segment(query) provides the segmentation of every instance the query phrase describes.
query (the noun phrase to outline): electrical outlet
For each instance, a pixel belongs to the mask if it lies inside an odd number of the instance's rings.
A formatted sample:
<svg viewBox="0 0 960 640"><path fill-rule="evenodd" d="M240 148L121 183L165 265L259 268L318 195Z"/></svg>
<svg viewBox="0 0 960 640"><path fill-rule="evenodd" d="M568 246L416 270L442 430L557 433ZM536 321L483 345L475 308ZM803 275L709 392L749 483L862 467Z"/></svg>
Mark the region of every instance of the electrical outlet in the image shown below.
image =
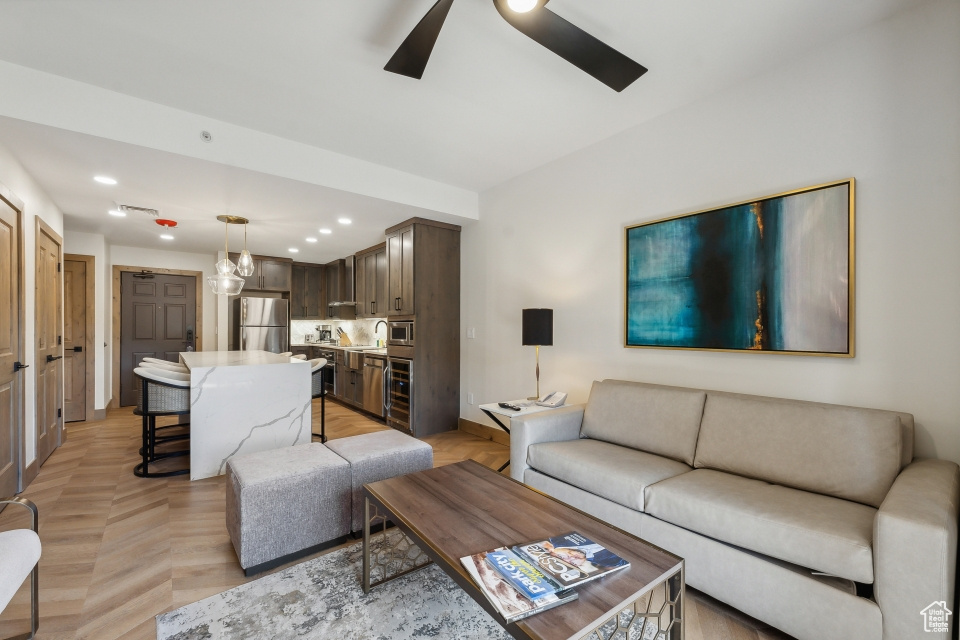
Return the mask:
<svg viewBox="0 0 960 640"><path fill-rule="evenodd" d="M470 339L475 339L476 337L476 328L471 327L467 329L467 338Z"/></svg>
<svg viewBox="0 0 960 640"><path fill-rule="evenodd" d="M474 403L474 396L472 392L468 392L467 397L468 404L473 405Z"/></svg>

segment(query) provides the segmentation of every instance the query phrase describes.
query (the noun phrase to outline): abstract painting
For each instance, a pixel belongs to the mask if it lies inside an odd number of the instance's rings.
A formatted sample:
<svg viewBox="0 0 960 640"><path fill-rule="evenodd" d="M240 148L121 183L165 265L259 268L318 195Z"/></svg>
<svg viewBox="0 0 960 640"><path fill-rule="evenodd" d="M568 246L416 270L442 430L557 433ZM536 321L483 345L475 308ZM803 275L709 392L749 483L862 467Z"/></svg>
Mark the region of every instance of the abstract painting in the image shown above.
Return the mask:
<svg viewBox="0 0 960 640"><path fill-rule="evenodd" d="M770 352L853 357L854 243L854 179L849 179L714 209L626 227L626 297L625 346L648 347Z"/></svg>

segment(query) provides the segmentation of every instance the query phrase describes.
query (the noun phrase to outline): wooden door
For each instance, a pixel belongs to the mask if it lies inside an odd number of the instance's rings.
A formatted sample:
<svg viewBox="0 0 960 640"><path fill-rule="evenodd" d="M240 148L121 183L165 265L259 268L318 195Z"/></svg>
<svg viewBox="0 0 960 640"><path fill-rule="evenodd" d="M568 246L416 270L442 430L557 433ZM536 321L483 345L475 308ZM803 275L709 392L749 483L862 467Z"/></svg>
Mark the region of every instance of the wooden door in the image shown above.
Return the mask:
<svg viewBox="0 0 960 640"><path fill-rule="evenodd" d="M64 297L64 330L63 339L64 401L63 406L64 422L82 421L86 419L86 361L88 354L84 351L87 340L86 331L87 322L86 277L94 275L86 273L87 263L81 260L65 259L63 263Z"/></svg>
<svg viewBox="0 0 960 640"><path fill-rule="evenodd" d="M267 258L261 258L261 272L262 275L260 288L265 291L289 292L291 289L291 262Z"/></svg>
<svg viewBox="0 0 960 640"><path fill-rule="evenodd" d="M387 315L388 307L387 276L387 257L386 250L382 249L375 253L375 266L376 282L372 298L371 297L372 304L371 315L377 317L383 317Z"/></svg>
<svg viewBox="0 0 960 640"><path fill-rule="evenodd" d="M61 251L62 239L38 218L36 264L36 316L35 329L36 359L36 451L38 466L42 464L62 441L62 385L63 379L62 310L61 306L62 294Z"/></svg>
<svg viewBox="0 0 960 640"><path fill-rule="evenodd" d="M290 319L302 319L307 317L305 294L306 266L301 265L292 265L291 270L290 311Z"/></svg>
<svg viewBox="0 0 960 640"><path fill-rule="evenodd" d="M0 496L11 496L18 492L21 461L20 455L23 428L20 400L24 373L14 365L21 359L20 329L19 213L0 197Z"/></svg>
<svg viewBox="0 0 960 640"><path fill-rule="evenodd" d="M146 273L122 272L121 276L120 379L120 406L136 405L136 389L133 371L144 357L153 357L174 362L179 361L179 353L194 347L196 334L196 278L192 276Z"/></svg>

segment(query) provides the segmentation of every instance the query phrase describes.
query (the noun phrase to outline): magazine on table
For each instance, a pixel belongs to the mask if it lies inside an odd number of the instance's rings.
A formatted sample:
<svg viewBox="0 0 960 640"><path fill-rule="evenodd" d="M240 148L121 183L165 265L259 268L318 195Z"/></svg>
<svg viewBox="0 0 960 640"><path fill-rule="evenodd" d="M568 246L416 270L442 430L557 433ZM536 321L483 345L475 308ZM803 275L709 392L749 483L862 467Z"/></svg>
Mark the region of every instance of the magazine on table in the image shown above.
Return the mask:
<svg viewBox="0 0 960 640"><path fill-rule="evenodd" d="M520 544L512 548L515 553L537 567L561 588L567 589L629 567L629 562L602 546L576 532L572 532L542 540Z"/></svg>
<svg viewBox="0 0 960 640"><path fill-rule="evenodd" d="M461 562L480 590L497 611L501 614L508 624L579 598L577 592L569 589L551 593L531 599L517 589L487 561L487 552L481 552L461 558ZM491 552L508 551L507 547L501 547Z"/></svg>

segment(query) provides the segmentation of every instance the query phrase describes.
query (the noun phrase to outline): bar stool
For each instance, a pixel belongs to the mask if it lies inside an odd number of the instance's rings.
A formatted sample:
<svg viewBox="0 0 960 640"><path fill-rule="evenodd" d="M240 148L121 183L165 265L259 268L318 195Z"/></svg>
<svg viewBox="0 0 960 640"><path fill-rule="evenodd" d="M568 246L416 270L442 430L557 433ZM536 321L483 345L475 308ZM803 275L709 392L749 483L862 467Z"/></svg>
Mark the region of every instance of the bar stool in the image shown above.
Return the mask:
<svg viewBox="0 0 960 640"><path fill-rule="evenodd" d="M277 355L283 356L292 357L294 353L290 352L282 352Z"/></svg>
<svg viewBox="0 0 960 640"><path fill-rule="evenodd" d="M307 360L307 356L304 354L298 354L290 356L292 360Z"/></svg>
<svg viewBox="0 0 960 640"><path fill-rule="evenodd" d="M159 362L155 360L147 361L149 360L145 359L139 363L139 366L143 368L151 368L171 371L181 373L189 374L189 369L185 366L180 364L169 362Z"/></svg>
<svg viewBox="0 0 960 640"><path fill-rule="evenodd" d="M324 368L327 363L327 359L323 358L319 358L308 361L311 366L311 398L321 398L321 434L312 434L313 437L318 437L321 443L325 443L327 440L325 433L325 402L326 392L324 382Z"/></svg>
<svg viewBox="0 0 960 640"><path fill-rule="evenodd" d="M189 438L189 434L184 435L158 436L156 422L158 416L182 415L190 413L190 375L156 368L141 367L133 371L138 380L137 391L137 406L134 413L142 417L142 446L140 453L142 460L134 469L134 474L139 477L167 477L189 473L189 468L163 472L149 472L149 464L164 459L189 455L189 449L179 451L156 453L156 444ZM164 430L174 427L190 426L187 421L159 428Z"/></svg>

